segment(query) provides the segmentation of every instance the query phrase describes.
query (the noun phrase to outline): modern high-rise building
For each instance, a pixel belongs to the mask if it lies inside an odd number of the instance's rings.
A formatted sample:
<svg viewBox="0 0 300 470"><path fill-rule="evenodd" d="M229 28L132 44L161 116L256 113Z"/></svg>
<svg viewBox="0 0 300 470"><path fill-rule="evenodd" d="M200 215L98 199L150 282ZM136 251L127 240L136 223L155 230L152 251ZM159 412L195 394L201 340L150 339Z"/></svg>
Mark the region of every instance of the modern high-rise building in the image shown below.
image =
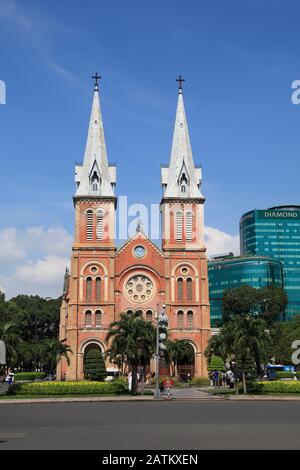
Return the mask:
<svg viewBox="0 0 300 470"><path fill-rule="evenodd" d="M263 256L268 256L283 263L284 284L284 288L288 297L288 305L286 311L286 319L290 319L294 316L300 313L300 205L275 206L265 210L253 210L248 212L243 215L240 221L240 233L241 255L245 255L249 254Z"/></svg>
<svg viewBox="0 0 300 470"><path fill-rule="evenodd" d="M262 288L270 286L283 287L283 265L280 261L276 261L267 256L254 256L234 257L232 253L228 255L217 257L210 259L208 264L209 282L210 306L211 327L218 327L222 325L222 298L225 290L239 287L247 285L256 288Z"/></svg>
<svg viewBox="0 0 300 470"><path fill-rule="evenodd" d="M155 312L164 306L169 319L169 338L174 339L184 339L189 343L192 355L187 366L192 375L201 376L207 374L204 352L211 333L210 328L207 261L204 239L204 198L201 191L201 168L195 166L191 147L182 91L182 78L178 79L179 85L177 107L170 160L161 170L161 180L163 195L160 206L162 217L162 249L158 248L144 233L139 223L135 235L118 248L115 241L115 215L117 200L115 193L116 179L116 167L108 163L99 95L98 79L97 74L85 153L82 164L75 167L76 192L73 199L75 208L75 231L70 272L66 272L65 285L60 320L60 340L65 340L72 350L69 365L63 358L58 366L57 375L58 379L79 380L84 379L84 365L87 352L93 349L98 349L105 353L109 347L106 334L111 323L119 319L122 312L138 311L146 320L155 322ZM144 186L147 192L147 185L155 183L147 181Z"/></svg>

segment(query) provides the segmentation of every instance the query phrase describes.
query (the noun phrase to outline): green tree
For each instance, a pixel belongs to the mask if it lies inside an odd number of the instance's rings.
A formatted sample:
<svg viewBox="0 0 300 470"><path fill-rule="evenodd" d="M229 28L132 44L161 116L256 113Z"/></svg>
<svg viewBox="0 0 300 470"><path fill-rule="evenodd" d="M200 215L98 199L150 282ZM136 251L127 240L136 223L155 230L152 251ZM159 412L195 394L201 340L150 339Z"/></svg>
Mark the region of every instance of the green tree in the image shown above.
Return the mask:
<svg viewBox="0 0 300 470"><path fill-rule="evenodd" d="M56 370L58 363L63 356L69 365L70 363L69 354L73 352L68 345L61 341L55 338L47 338L40 344L40 352L42 360L43 370L50 374L54 374Z"/></svg>
<svg viewBox="0 0 300 470"><path fill-rule="evenodd" d="M266 324L262 319L254 317L250 315L243 315L241 316L237 316L231 323L233 331L234 342L233 343L233 350L235 354L235 357L242 372L243 390L245 394L247 393L246 376L246 369L249 359L254 359L259 366L263 360L262 355L266 350L269 343L270 339Z"/></svg>
<svg viewBox="0 0 300 470"><path fill-rule="evenodd" d="M84 374L86 379L94 381L103 381L107 375L106 368L102 353L99 349L91 349L86 353L84 361Z"/></svg>
<svg viewBox="0 0 300 470"><path fill-rule="evenodd" d="M259 316L269 322L272 322L283 317L287 304L287 296L283 289L273 286L257 289L247 285L225 290L222 299L223 321L224 323L230 320L234 317L238 315L250 314L254 316Z"/></svg>
<svg viewBox="0 0 300 470"><path fill-rule="evenodd" d="M224 362L222 358L218 356L212 356L207 367L209 371L215 371L213 370L219 371L223 371L225 370L225 366Z"/></svg>
<svg viewBox="0 0 300 470"><path fill-rule="evenodd" d="M149 361L155 351L156 339L156 329L151 322L146 321L142 318L141 313L139 311L132 313L121 313L120 319L112 323L109 328L106 340L111 341L111 345L107 353L107 357L114 361L121 357L130 366L132 374L132 387L131 391L132 395L137 395L137 372L138 366L142 360L145 362Z"/></svg>
<svg viewBox="0 0 300 470"><path fill-rule="evenodd" d="M171 376L175 377L177 368L179 363L183 361L190 362L194 359L194 353L189 342L185 340L179 340L171 341L169 338L166 342L167 349L165 353L166 361L170 364L171 370Z"/></svg>

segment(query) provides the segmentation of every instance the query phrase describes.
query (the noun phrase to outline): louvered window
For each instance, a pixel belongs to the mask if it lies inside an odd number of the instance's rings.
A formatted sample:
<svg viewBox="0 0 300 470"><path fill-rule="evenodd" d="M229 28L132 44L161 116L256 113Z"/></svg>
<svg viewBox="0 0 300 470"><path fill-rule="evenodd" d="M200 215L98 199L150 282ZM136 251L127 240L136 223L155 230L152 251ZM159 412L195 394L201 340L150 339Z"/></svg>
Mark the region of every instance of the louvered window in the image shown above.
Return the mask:
<svg viewBox="0 0 300 470"><path fill-rule="evenodd" d="M186 282L187 282L187 299L188 301L192 301L193 297L193 293L192 280L191 278L188 278Z"/></svg>
<svg viewBox="0 0 300 470"><path fill-rule="evenodd" d="M102 312L98 310L95 313L95 322L96 326L101 326L102 320Z"/></svg>
<svg viewBox="0 0 300 470"><path fill-rule="evenodd" d="M86 238L88 241L93 240L93 212L92 210L88 210L86 213Z"/></svg>
<svg viewBox="0 0 300 470"><path fill-rule="evenodd" d="M96 280L95 294L95 298L96 302L99 302L101 299L101 278L99 277L97 277Z"/></svg>
<svg viewBox="0 0 300 470"><path fill-rule="evenodd" d="M186 240L191 241L192 239L192 232L193 226L192 228L193 222L193 215L192 211L187 211L186 214Z"/></svg>
<svg viewBox="0 0 300 470"><path fill-rule="evenodd" d="M102 210L98 210L96 214L96 236L97 240L102 240L103 238L103 225L104 211Z"/></svg>
<svg viewBox="0 0 300 470"><path fill-rule="evenodd" d="M183 279L181 278L179 278L177 282L178 290L178 300L182 300L183 298Z"/></svg>
<svg viewBox="0 0 300 470"><path fill-rule="evenodd" d="M92 278L90 277L89 276L86 280L86 300L87 302L91 302L92 298Z"/></svg>
<svg viewBox="0 0 300 470"><path fill-rule="evenodd" d="M183 214L181 211L177 211L175 217L175 237L177 241L181 241L182 239L183 218Z"/></svg>
<svg viewBox="0 0 300 470"><path fill-rule="evenodd" d="M187 324L188 328L192 328L193 326L193 313L192 311L188 311L187 314Z"/></svg>
<svg viewBox="0 0 300 470"><path fill-rule="evenodd" d="M90 326L92 323L92 312L89 310L85 312L85 325Z"/></svg>
<svg viewBox="0 0 300 470"><path fill-rule="evenodd" d="M183 311L179 311L177 314L177 327L179 328L183 328L184 324L184 313Z"/></svg>

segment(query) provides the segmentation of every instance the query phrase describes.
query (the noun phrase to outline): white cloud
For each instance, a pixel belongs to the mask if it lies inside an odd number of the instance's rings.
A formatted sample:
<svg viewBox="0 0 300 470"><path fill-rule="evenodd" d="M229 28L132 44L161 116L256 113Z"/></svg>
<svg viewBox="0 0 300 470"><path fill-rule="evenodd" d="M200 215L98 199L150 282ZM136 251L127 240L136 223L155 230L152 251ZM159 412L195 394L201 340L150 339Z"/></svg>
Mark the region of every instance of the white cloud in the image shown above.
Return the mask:
<svg viewBox="0 0 300 470"><path fill-rule="evenodd" d="M0 231L0 261L15 262L13 261L22 259L26 256L26 252L19 239L19 234L17 230L11 226Z"/></svg>
<svg viewBox="0 0 300 470"><path fill-rule="evenodd" d="M231 235L216 228L210 227L205 227L204 230L205 242L207 249L207 253L208 257L214 255L232 252L236 255L239 255L239 235Z"/></svg>
<svg viewBox="0 0 300 470"><path fill-rule="evenodd" d="M60 227L45 228L41 227L28 227L21 230L11 227L0 230L0 291L5 292L8 299L9 298L21 293L55 297L61 294L65 269L69 265L69 261L71 253L72 237L64 228Z"/></svg>
<svg viewBox="0 0 300 470"><path fill-rule="evenodd" d="M52 285L58 282L62 283L64 270L69 264L69 258L59 257L55 255L46 256L46 257L35 262L29 261L24 265L18 266L13 277L16 281L21 281L23 285L29 284L30 286L35 285Z"/></svg>

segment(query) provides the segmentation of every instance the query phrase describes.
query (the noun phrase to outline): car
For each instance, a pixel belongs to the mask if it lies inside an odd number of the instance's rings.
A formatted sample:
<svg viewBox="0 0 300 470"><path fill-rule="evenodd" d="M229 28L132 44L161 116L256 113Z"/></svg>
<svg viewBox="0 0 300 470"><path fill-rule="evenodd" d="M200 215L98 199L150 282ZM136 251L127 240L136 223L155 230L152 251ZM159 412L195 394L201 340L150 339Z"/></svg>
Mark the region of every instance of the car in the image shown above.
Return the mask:
<svg viewBox="0 0 300 470"><path fill-rule="evenodd" d="M106 371L107 375L105 379L106 383L107 382L111 381L117 378L121 375L122 375L120 371L118 369L114 368L107 368Z"/></svg>

